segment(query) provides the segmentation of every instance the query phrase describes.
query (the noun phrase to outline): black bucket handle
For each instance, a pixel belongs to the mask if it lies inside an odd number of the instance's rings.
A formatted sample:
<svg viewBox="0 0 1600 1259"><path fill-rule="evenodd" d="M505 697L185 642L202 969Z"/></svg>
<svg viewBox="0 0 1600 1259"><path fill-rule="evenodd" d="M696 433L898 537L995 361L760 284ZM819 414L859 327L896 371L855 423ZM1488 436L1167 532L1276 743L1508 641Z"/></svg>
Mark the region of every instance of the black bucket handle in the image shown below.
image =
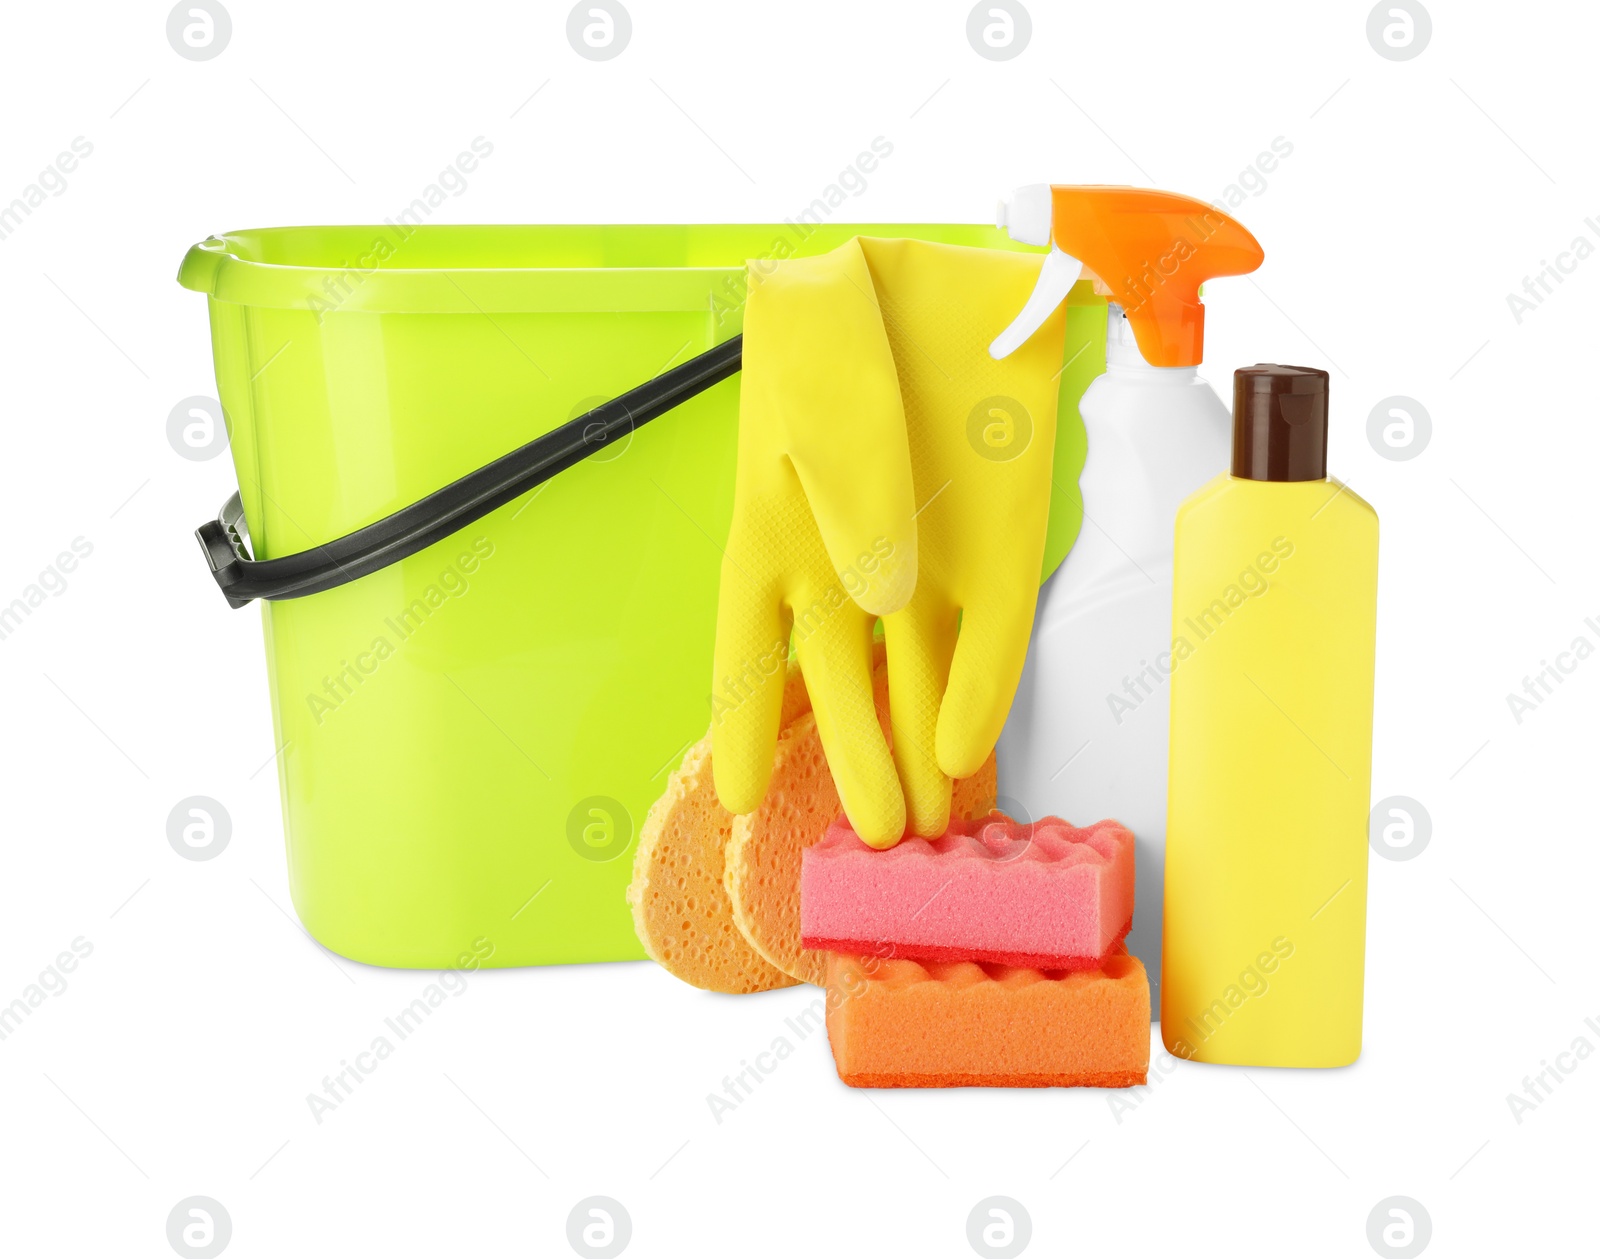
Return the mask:
<svg viewBox="0 0 1600 1259"><path fill-rule="evenodd" d="M250 555L240 493L234 492L216 517L195 531L218 587L236 610L257 599L276 600L302 597L338 587L410 556L470 524L739 371L742 363L742 336L736 336L564 424L384 518L333 541L299 553L267 560L256 560Z"/></svg>

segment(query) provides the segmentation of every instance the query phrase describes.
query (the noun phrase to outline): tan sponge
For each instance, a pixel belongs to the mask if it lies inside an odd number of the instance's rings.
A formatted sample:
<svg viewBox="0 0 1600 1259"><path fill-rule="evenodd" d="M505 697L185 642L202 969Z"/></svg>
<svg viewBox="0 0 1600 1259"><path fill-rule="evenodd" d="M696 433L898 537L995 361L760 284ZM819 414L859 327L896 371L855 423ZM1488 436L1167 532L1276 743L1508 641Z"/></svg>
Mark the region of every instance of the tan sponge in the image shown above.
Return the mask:
<svg viewBox="0 0 1600 1259"><path fill-rule="evenodd" d="M793 985L796 980L764 959L735 927L731 904L724 885L724 854L731 837L734 818L717 800L712 770L710 733L689 749L680 767L669 776L666 791L650 810L641 831L627 898L632 908L635 930L648 955L677 977L697 987L723 993L750 993ZM809 712L809 699L797 665L791 663L786 679L781 722L785 727Z"/></svg>

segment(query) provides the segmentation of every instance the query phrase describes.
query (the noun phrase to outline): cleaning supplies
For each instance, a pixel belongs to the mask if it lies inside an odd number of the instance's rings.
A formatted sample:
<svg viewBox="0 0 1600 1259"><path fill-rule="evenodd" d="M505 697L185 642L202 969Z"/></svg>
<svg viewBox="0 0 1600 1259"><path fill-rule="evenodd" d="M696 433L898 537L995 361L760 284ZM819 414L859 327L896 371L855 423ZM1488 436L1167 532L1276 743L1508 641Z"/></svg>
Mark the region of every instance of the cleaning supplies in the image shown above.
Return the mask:
<svg viewBox="0 0 1600 1259"><path fill-rule="evenodd" d="M819 729L846 813L865 843L887 848L907 833L939 836L950 820L950 779L976 774L992 752L1020 674L1037 595L1049 511L1064 314L1051 311L1046 328L1010 361L998 365L983 352L988 328L1024 301L1041 271L1037 256L863 238L824 257L770 265L752 291L746 314L738 482L719 601L713 757L719 795L731 812L748 813L760 804L770 774L779 688L766 683L784 658L791 625ZM883 613L894 718L893 761L873 714L867 656L873 617Z"/></svg>
<svg viewBox="0 0 1600 1259"><path fill-rule="evenodd" d="M493 941L492 967L644 958L625 897L634 841L669 768L706 729L721 552L732 509L741 380L736 373L642 428L632 401L618 443L577 462L460 533L332 590L261 604L272 731L258 731L265 776L278 776L293 908L316 940L341 955L381 966L449 968L475 939ZM278 228L227 233L189 249L178 282L205 297L217 379L244 521L229 514L259 564L297 558L294 591L336 544L463 481L494 496L508 487L472 476L604 399L616 399L661 374L682 385L675 369L716 350L711 376L734 364L750 259L815 255L873 233L1027 252L990 225L861 225L835 221L820 224L474 225L370 226ZM620 431L609 404L579 426L584 445L537 451L565 460ZM1070 406L1102 358L1091 346L1063 372L1062 396ZM1052 557L1075 528L1060 495ZM238 558L223 526L218 551ZM1074 325L1091 312L1074 298Z"/></svg>
<svg viewBox="0 0 1600 1259"><path fill-rule="evenodd" d="M1378 522L1374 510L1326 472L1328 373L1306 368L1261 364L1235 373L1233 468L1190 497L1177 516L1174 586L1170 780L1166 862L1162 1037L1170 1053L1199 1061L1267 1066L1339 1066L1356 1060L1361 1043L1377 577Z"/></svg>
<svg viewBox="0 0 1600 1259"><path fill-rule="evenodd" d="M733 503L740 376L721 380L641 429L634 401L583 415L581 450L623 432L618 443L569 465L571 429L525 471L536 480L552 453L566 470L479 520L470 532L305 598L322 559L342 541L466 481L476 501L439 512L437 524L459 523L509 487L474 475L603 399L618 399L648 380L681 382L677 367L698 362L690 389L732 367L746 304L749 260L816 256L861 235L885 235L1028 253L990 224L822 224L424 225L395 233L382 225L231 231L188 250L178 283L204 295L240 505L209 533L206 556L234 599L263 595L267 675L276 753L293 908L320 944L369 964L446 967L480 934L495 940L494 967L644 958L624 897L631 845L671 763L705 730L721 557ZM1058 444L1058 480L1073 482L1082 442L1075 403L1104 360L1086 284L1069 300L1070 362L1056 363L1070 439ZM1058 564L1079 528L1077 502L1053 495L1044 569ZM294 584L241 585L288 558ZM249 535L249 562L229 535ZM399 550L424 535L403 529Z"/></svg>
<svg viewBox="0 0 1600 1259"><path fill-rule="evenodd" d="M991 353L1010 353L1086 269L1108 295L1107 372L1092 384L1080 404L1089 448L1080 484L1085 522L1074 549L1043 592L1021 687L1000 744L1001 797L1030 816L1119 817L1137 836L1142 911L1136 914L1127 947L1146 963L1153 989L1159 991L1161 889L1166 812L1167 689L1171 663L1172 524L1181 501L1227 465L1229 422L1227 409L1195 371L1202 358L1204 314L1198 291L1203 280L1255 270L1264 255L1252 235L1228 215L1193 199L1168 192L1118 187L1039 186L1019 189L1002 210L1001 222L1017 240L1052 245L1037 288L1017 319L995 341Z"/></svg>
<svg viewBox="0 0 1600 1259"><path fill-rule="evenodd" d="M1080 830L1055 817L1023 825L998 812L975 822L955 822L938 840L910 839L882 854L864 845L842 817L803 855L801 889L802 943L809 949L921 960L969 960L1045 970L1095 969L1120 944L1129 927L1134 905L1134 837L1112 820Z"/></svg>
<svg viewBox="0 0 1600 1259"><path fill-rule="evenodd" d="M1140 961L1121 952L1109 958L1102 969L1069 972L1028 970L968 961L933 962L828 954L826 1023L837 1072L852 1087L1130 1087L1146 1083L1149 1057L1149 989Z"/></svg>

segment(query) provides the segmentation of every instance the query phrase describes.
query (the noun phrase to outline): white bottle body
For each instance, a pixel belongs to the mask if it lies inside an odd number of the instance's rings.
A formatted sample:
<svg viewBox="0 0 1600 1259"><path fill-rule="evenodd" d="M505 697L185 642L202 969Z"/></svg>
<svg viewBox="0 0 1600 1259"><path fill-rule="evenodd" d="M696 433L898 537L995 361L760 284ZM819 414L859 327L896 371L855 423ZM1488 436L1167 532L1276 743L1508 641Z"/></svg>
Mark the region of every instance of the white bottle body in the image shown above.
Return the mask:
<svg viewBox="0 0 1600 1259"><path fill-rule="evenodd" d="M1086 464L1080 481L1085 517L1076 545L1042 591L1022 680L998 749L1000 807L1033 818L1056 814L1079 826L1114 817L1134 832L1137 842L1136 910L1127 948L1143 961L1151 981L1153 1008L1158 1010L1167 790L1168 678L1171 668L1174 523L1181 502L1229 465L1232 427L1228 408L1192 368L1152 369L1126 352L1133 342L1119 311L1112 307L1108 370L1085 392L1080 408L1087 435Z"/></svg>

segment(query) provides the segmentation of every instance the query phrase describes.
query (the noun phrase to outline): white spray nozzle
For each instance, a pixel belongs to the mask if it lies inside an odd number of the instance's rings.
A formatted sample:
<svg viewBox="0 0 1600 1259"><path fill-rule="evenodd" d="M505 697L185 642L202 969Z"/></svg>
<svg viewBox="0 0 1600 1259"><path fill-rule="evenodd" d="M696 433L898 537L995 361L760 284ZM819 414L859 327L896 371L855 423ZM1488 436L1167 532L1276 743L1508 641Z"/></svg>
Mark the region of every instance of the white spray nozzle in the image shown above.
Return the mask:
<svg viewBox="0 0 1600 1259"><path fill-rule="evenodd" d="M1045 257L1037 282L1024 307L1009 326L990 344L989 353L996 360L1005 358L1030 338L1065 300L1082 273L1082 262L1053 247Z"/></svg>
<svg viewBox="0 0 1600 1259"><path fill-rule="evenodd" d="M1013 240L1026 244L1041 246L1051 244L1052 198L1051 187L1047 184L1036 184L1015 188L1008 197L1001 200L997 212L997 227L1006 230Z"/></svg>

